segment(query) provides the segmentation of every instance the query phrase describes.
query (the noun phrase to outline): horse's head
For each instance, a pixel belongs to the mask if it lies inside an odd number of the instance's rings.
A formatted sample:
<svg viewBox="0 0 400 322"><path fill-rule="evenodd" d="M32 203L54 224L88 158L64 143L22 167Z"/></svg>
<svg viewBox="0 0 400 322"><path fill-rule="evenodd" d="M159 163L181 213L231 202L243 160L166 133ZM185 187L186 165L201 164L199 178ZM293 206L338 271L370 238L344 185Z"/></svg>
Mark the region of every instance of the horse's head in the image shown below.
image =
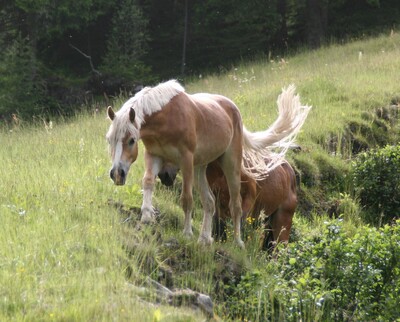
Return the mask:
<svg viewBox="0 0 400 322"><path fill-rule="evenodd" d="M139 131L135 125L135 112L133 108L129 108L129 110L122 110L116 113L115 114L110 105L107 109L108 116L112 123L106 136L108 141L112 160L112 167L110 171L110 176L116 185L124 185L131 165L137 158L138 152L138 147Z"/></svg>
<svg viewBox="0 0 400 322"><path fill-rule="evenodd" d="M177 175L178 170L179 172L179 167L174 165L170 163L167 163L163 165L163 167L158 174L158 176L160 179L162 184L166 186L172 186L174 182Z"/></svg>

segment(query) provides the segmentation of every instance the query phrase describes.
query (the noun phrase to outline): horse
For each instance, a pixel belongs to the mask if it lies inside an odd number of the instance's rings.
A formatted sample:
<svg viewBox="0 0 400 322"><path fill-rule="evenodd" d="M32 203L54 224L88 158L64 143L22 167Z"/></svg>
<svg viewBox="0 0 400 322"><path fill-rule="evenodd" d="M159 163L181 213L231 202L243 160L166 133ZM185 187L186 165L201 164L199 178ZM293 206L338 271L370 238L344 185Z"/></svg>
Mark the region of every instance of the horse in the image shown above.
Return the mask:
<svg viewBox="0 0 400 322"><path fill-rule="evenodd" d="M285 243L289 242L289 237L292 224L292 219L297 206L297 185L295 172L291 166L286 160L282 160L282 163L269 172L267 176L260 180L256 180L243 171L241 173L242 221L255 222L263 210L265 217L269 220L269 224L263 223L264 227L264 233L261 246L263 250L273 249L274 245L280 242ZM227 219L231 217L229 206L230 199L228 186L223 172L217 161L214 161L207 166L206 173L208 183L214 195L216 202L216 210L214 218L215 226L214 236L221 237L223 240L226 235L225 227ZM166 164L158 175L162 184L168 186L172 185L176 177L179 168L171 164Z"/></svg>
<svg viewBox="0 0 400 322"><path fill-rule="evenodd" d="M241 178L242 219L250 223L254 223L259 217L262 210L269 223L263 222L260 224L264 225L264 235L262 239L262 250L272 249L276 243L288 243L293 218L297 205L297 189L296 176L294 171L290 164L284 159L281 164L270 171L268 175L261 180L257 180L242 171ZM216 214L215 218L217 229L217 234L224 234L225 221L230 217L230 211L228 206L230 197L225 177L217 162L212 162L207 168L206 172L209 185L216 198Z"/></svg>
<svg viewBox="0 0 400 322"><path fill-rule="evenodd" d="M278 96L279 117L268 130L254 133L244 128L238 107L228 98L220 95L203 93L187 94L182 86L174 79L152 87L146 87L125 102L117 113L109 106L107 110L108 118L112 121L106 136L112 161L110 177L116 185L124 185L131 165L136 161L138 154L138 140L142 141L144 145L145 174L142 180L143 198L141 209L141 223L150 223L154 221L154 210L152 204L152 196L156 177L166 163L171 163L179 167L182 173L182 184L181 203L185 216L183 234L189 237L193 236L191 217L193 202L193 185L198 189L203 210L203 220L198 242L205 245L212 244L212 217L215 211L215 199L206 179L206 169L208 164L217 159L226 179L230 197L229 206L233 221L235 242L243 249L244 244L241 238L241 211L240 178L242 169L250 174L255 173L242 162L243 158L253 160L253 169L265 162L259 162L269 152L268 148L274 143L289 137L294 137L301 127L309 110L309 106L301 106L299 98L295 93L295 88L292 84Z"/></svg>

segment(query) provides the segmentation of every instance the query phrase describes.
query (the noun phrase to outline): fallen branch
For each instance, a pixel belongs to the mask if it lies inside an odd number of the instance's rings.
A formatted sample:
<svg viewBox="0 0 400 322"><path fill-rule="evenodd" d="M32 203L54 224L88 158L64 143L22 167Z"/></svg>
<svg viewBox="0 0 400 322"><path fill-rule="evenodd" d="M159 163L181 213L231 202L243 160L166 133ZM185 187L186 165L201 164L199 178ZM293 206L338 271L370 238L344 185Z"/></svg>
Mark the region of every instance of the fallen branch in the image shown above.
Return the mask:
<svg viewBox="0 0 400 322"><path fill-rule="evenodd" d="M101 76L101 72L100 72L96 69L94 67L91 56L88 55L81 51L81 50L70 43L69 46L77 51L86 58L88 59L91 67L92 72L96 73L97 75Z"/></svg>

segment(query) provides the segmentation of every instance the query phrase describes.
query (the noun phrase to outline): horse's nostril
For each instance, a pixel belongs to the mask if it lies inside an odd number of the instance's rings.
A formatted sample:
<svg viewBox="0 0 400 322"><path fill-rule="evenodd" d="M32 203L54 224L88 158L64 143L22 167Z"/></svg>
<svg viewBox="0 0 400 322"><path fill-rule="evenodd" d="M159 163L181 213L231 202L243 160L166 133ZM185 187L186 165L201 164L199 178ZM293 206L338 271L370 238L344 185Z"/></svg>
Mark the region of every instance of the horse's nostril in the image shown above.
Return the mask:
<svg viewBox="0 0 400 322"><path fill-rule="evenodd" d="M123 169L119 169L119 174L121 178L125 178L125 174L126 175L124 170Z"/></svg>
<svg viewBox="0 0 400 322"><path fill-rule="evenodd" d="M114 182L115 177L114 176L114 169L111 169L110 172L110 177Z"/></svg>

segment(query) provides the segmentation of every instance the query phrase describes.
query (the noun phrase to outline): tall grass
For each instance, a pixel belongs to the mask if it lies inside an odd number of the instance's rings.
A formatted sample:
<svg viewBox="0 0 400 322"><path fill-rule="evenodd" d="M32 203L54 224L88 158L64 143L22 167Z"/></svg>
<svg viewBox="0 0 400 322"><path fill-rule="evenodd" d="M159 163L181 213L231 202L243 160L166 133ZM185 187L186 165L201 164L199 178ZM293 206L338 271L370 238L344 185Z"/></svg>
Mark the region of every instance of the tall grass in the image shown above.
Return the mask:
<svg viewBox="0 0 400 322"><path fill-rule="evenodd" d="M138 298L138 288L144 279L143 267L150 265L156 271L165 264L165 257L174 259L182 267L174 278L174 286L178 288L189 287L208 294L214 293L215 272L222 274L227 268L213 257L216 252L230 254L241 266L262 269L267 258L257 250L257 233L247 244L246 252L234 248L231 243L213 245L210 249L199 247L195 239L188 241L181 236L183 213L178 204L178 191L158 189L155 196L155 204L164 215L155 230L139 230L122 222L124 218L112 204L120 201L127 207L141 205L141 179L143 171L142 146L138 161L130 170L127 186L115 187L108 178L109 161L106 143L104 137L109 125L104 115L83 114L67 121L54 121L51 129L41 123L2 129L0 133L0 216L2 224L0 230L0 320L33 321L61 320L76 321L138 321L195 321L205 319L199 312L187 309L156 306ZM346 45L337 45L272 61L262 60L241 65L222 75L209 76L187 84L187 92L211 92L223 94L233 99L239 106L246 126L251 130L262 130L274 121L277 115L275 102L282 88L292 83L296 84L303 103L314 106L297 141L308 150L318 149L329 133L339 132L350 118L359 118L362 112L385 104L400 91L398 81L400 36L396 34ZM305 219L296 219L294 229L296 233L295 240L301 239L304 234L317 236L323 224L319 221L311 229ZM177 241L179 247L171 250L157 240L157 234L161 234L163 240ZM201 209L196 207L194 218L195 236L198 232L201 219ZM275 294L268 294L273 303ZM272 305L271 310L280 310ZM127 274L128 266L132 274Z"/></svg>
<svg viewBox="0 0 400 322"><path fill-rule="evenodd" d="M224 94L233 99L238 105L242 113L245 125L251 130L262 130L272 123L276 116L276 99L282 88L292 83L296 85L303 103L313 106L299 139L304 142L309 143L318 139L323 140L327 133L340 131L347 120L353 117L359 117L362 111L369 110L388 103L393 96L399 92L399 87L396 80L400 66L400 35L396 34L389 37L389 33L378 38L350 43L345 45L334 45L314 51L306 51L290 57L260 60L233 68L225 74L207 77L188 84L187 89L192 92L206 91Z"/></svg>
<svg viewBox="0 0 400 322"><path fill-rule="evenodd" d="M121 219L115 208L108 205L108 199L128 199L131 194L133 184L140 182L140 166L132 168L130 185L123 189L116 189L108 179L109 162L104 138L108 123L103 116L84 115L68 122L56 123L48 130L40 124L23 128L15 128L11 131L5 129L1 134L0 159L1 163L0 200L1 227L0 240L0 320L44 321L49 320L101 321L138 319L152 321L155 307L140 304L134 291L125 278L127 255L121 244ZM168 315L177 316L174 309L167 308ZM183 316L195 316L180 311ZM133 267L134 272L139 268Z"/></svg>

